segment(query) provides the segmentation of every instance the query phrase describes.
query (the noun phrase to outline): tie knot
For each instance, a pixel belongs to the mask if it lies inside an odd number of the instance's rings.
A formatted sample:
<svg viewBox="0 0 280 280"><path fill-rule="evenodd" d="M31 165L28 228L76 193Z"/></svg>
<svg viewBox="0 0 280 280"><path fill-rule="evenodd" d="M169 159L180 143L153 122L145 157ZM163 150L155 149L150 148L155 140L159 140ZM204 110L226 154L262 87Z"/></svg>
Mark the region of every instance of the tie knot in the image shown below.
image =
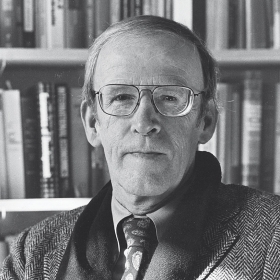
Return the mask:
<svg viewBox="0 0 280 280"><path fill-rule="evenodd" d="M154 225L151 219L147 217L148 218L136 218L132 217L125 220L124 221L122 225L124 233L128 248L132 246L138 246L146 248L149 247L150 239L155 236L154 227Z"/></svg>

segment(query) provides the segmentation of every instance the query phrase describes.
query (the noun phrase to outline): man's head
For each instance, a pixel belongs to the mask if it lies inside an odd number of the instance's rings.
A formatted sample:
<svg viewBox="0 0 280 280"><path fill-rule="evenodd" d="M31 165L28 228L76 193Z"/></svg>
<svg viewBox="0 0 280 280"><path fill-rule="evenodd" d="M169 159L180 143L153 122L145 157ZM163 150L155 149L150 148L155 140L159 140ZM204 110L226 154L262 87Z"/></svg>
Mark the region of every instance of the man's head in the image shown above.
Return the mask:
<svg viewBox="0 0 280 280"><path fill-rule="evenodd" d="M155 17L139 17L116 24L98 38L91 48L86 71L84 89L84 100L81 107L83 121L89 142L94 146L101 143L104 148L113 187L113 193L118 201L131 211L139 214L151 211L174 191L184 177L189 175L193 166L198 143L206 143L211 137L214 131L216 120L216 111L214 97L216 82L216 70L214 61L199 40L186 28L168 20ZM189 93L200 94L194 98L192 107L188 113L176 116L180 104L187 101L178 101L179 87L190 88ZM116 116L112 106L124 107L123 99L131 101L125 103L126 109L134 99L138 100L135 110L127 115ZM156 86L173 85L178 86L178 92L175 87L176 98L167 94L165 88L161 94L156 93ZM118 96L105 102L107 96L111 91L102 90L110 84L117 84L118 93L114 88L113 94ZM134 95L123 94L124 89L122 85L135 85ZM98 94L99 102L95 102Z"/></svg>

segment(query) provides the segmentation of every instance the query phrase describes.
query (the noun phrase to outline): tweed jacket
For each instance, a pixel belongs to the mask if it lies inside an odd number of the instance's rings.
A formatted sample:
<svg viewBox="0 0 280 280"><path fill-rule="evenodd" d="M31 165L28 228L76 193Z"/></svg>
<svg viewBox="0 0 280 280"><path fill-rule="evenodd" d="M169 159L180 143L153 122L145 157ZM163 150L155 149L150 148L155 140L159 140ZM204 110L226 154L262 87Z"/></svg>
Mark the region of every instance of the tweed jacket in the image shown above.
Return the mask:
<svg viewBox="0 0 280 280"><path fill-rule="evenodd" d="M218 184L214 186L209 186L207 195L210 204L206 204L197 196L192 205L186 205L193 211L185 218L177 217L170 228L174 232L169 244L159 244L144 279L170 279L174 280L181 279L206 279L210 280L237 279L251 280L266 279L280 279L280 201L279 197L242 186ZM82 207L74 210L53 216L22 232L15 243L11 253L5 261L0 277L1 280L16 279L55 279L76 223L85 209ZM202 228L197 230L195 220L187 223L183 221L197 215L198 211L204 211L206 218ZM92 203L101 201L112 189L109 183ZM95 277L90 279L104 279Z"/></svg>

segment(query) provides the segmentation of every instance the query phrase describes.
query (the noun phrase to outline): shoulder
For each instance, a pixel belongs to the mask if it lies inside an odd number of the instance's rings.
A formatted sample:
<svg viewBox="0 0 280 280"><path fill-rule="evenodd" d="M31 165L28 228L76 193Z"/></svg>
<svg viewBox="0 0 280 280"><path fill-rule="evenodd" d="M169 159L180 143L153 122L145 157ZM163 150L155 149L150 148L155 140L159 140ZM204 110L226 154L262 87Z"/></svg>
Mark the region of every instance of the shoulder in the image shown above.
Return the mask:
<svg viewBox="0 0 280 280"><path fill-rule="evenodd" d="M50 217L27 229L20 233L12 245L9 256L6 259L3 265L2 271L0 274L0 279L13 279L24 278L24 275L32 275L37 272L43 272L38 268L43 264L45 256L54 256L58 260L61 258L67 245L76 222L80 215L84 211L84 206L70 211L60 213ZM37 270L33 269L37 266Z"/></svg>
<svg viewBox="0 0 280 280"><path fill-rule="evenodd" d="M76 222L78 218L84 209L84 206L73 210L60 213L45 219L27 230L26 233L25 248L29 248L33 247L42 242L46 244L47 242L54 243L60 242L61 238L66 238L70 237Z"/></svg>
<svg viewBox="0 0 280 280"><path fill-rule="evenodd" d="M280 197L276 195L265 192L244 186L238 185L228 185L220 184L217 190L216 197L217 203L221 206L226 208L231 207L235 209L239 209L238 213L241 218L243 222L247 222L252 223L252 221L259 222L264 222L267 224L279 225L280 219Z"/></svg>

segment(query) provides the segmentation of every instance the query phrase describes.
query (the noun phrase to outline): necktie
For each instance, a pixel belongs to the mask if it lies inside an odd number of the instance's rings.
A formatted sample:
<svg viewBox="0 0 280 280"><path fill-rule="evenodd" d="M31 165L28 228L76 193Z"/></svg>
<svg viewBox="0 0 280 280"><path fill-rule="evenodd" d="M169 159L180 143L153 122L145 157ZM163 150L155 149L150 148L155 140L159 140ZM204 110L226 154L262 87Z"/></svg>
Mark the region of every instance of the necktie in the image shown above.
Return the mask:
<svg viewBox="0 0 280 280"><path fill-rule="evenodd" d="M124 221L122 226L127 244L127 248L124 252L126 259L125 267L125 271L121 279L122 280L138 280L143 279L146 270L152 256L154 250L156 246L157 242L154 224L151 219L147 218L129 218Z"/></svg>

